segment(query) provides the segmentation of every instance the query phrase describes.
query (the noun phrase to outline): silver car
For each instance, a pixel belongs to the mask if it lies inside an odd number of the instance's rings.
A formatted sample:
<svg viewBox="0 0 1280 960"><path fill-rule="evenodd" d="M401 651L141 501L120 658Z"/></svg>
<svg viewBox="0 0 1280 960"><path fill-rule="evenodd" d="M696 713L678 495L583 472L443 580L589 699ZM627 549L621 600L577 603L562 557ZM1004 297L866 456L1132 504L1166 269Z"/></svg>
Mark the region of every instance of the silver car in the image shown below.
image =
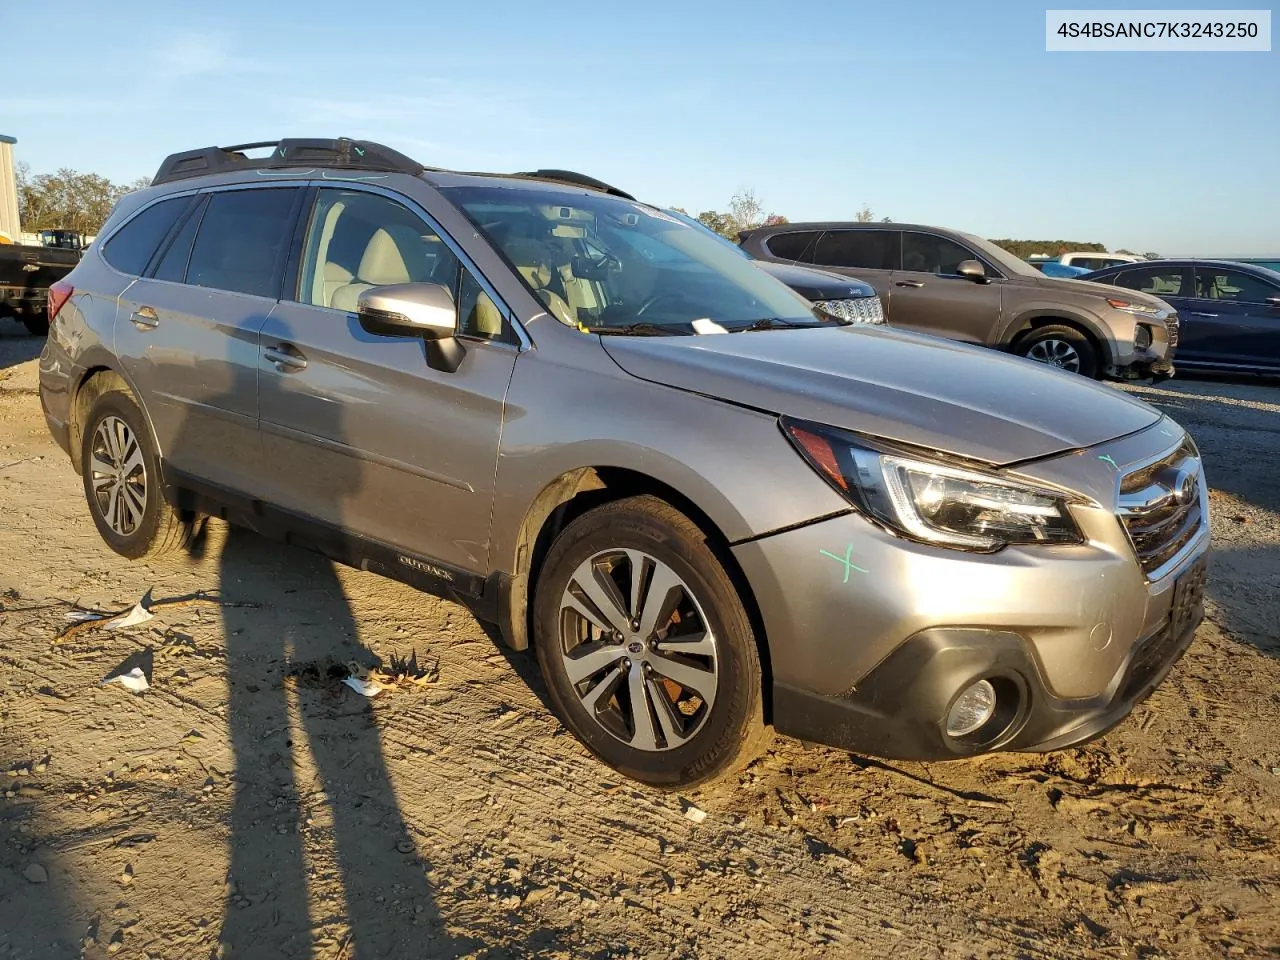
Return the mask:
<svg viewBox="0 0 1280 960"><path fill-rule="evenodd" d="M168 157L151 187L122 199L84 260L51 294L52 329L41 362L41 398L49 427L82 477L91 517L109 547L134 559L183 547L198 516L212 514L465 603L518 650L534 647L555 709L584 744L615 769L649 783L680 787L726 773L764 747L770 730L889 757L942 760L996 750L1048 750L1079 743L1109 730L1158 684L1189 643L1201 616L1209 506L1197 448L1177 423L1111 388L1010 356L899 330L844 322L824 313L706 233L580 174L480 175L428 169L378 144L345 140L282 140L261 160L238 148L207 148Z"/></svg>

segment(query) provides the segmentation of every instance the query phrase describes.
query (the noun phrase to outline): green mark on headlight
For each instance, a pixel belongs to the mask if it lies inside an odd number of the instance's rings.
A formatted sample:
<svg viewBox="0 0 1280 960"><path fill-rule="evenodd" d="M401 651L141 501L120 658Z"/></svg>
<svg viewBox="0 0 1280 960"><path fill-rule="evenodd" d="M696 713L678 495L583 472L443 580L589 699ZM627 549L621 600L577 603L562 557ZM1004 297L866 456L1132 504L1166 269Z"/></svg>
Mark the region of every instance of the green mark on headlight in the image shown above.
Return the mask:
<svg viewBox="0 0 1280 960"><path fill-rule="evenodd" d="M843 581L845 583L849 582L851 572L855 570L861 573L868 573L868 570L852 563L851 557L853 549L853 545L849 544L843 557L822 549L818 550L820 554L842 563L845 567Z"/></svg>
<svg viewBox="0 0 1280 960"><path fill-rule="evenodd" d="M1098 459L1109 464L1118 471L1120 469L1118 465L1110 455L1099 455Z"/></svg>

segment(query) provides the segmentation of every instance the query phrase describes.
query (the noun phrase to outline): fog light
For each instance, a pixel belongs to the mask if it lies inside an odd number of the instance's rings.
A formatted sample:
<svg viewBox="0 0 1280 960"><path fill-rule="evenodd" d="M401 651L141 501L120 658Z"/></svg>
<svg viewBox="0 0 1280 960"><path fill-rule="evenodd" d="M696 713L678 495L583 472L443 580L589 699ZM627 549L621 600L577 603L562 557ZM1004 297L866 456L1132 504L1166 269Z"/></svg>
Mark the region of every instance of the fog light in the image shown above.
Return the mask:
<svg viewBox="0 0 1280 960"><path fill-rule="evenodd" d="M969 687L956 699L947 717L946 732L950 737L962 737L973 733L985 725L993 716L996 706L996 692L991 683L986 680L980 680Z"/></svg>

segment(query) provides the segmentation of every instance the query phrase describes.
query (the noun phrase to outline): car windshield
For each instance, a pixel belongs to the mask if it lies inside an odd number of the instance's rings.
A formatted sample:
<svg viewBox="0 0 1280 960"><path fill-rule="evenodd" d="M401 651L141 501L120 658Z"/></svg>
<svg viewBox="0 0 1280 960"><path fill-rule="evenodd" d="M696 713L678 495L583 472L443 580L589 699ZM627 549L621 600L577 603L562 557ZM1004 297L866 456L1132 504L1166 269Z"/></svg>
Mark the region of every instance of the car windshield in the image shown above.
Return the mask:
<svg viewBox="0 0 1280 960"><path fill-rule="evenodd" d="M1007 274L1028 277L1034 277L1044 275L1032 265L1012 254L990 241L971 234L961 234L962 238L985 257Z"/></svg>
<svg viewBox="0 0 1280 960"><path fill-rule="evenodd" d="M505 185L445 187L442 191L461 208L518 272L549 313L564 323L594 332L651 335L770 329L793 326L836 325L840 323L815 312L803 298L738 254L730 245L657 209L606 195L576 191Z"/></svg>

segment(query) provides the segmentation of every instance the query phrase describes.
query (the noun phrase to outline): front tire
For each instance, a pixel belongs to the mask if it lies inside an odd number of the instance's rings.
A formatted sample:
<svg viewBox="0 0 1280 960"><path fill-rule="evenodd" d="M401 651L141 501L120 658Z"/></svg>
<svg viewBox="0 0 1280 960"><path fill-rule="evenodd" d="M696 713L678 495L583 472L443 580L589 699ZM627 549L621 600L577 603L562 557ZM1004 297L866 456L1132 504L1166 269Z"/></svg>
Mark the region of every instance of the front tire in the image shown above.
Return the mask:
<svg viewBox="0 0 1280 960"><path fill-rule="evenodd" d="M1097 378L1099 371L1097 352L1089 338L1081 331L1067 325L1050 325L1033 329L1021 337L1014 346L1014 352L1023 357L1093 379Z"/></svg>
<svg viewBox="0 0 1280 960"><path fill-rule="evenodd" d="M658 498L641 496L606 504L573 521L554 541L539 575L533 603L535 648L554 708L565 723L598 758L629 777L664 788L686 787L714 778L755 757L768 742L769 732L763 721L762 670L754 632L738 592L700 530L687 518Z"/></svg>
<svg viewBox="0 0 1280 960"><path fill-rule="evenodd" d="M102 538L112 550L130 559L161 555L185 547L191 540L192 523L164 500L159 463L146 419L132 396L117 389L98 396L91 409L82 435L81 468L83 485L90 512Z"/></svg>

